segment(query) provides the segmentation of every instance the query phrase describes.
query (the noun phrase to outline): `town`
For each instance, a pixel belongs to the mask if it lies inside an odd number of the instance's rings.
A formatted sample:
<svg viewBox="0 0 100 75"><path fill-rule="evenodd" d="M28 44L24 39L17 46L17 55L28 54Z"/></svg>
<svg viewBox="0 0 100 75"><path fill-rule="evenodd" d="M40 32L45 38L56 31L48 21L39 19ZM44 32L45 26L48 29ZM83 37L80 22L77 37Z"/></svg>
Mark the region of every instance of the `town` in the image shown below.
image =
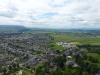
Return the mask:
<svg viewBox="0 0 100 75"><path fill-rule="evenodd" d="M72 70L78 70L78 73L74 73L78 75L82 75L86 74L89 75L88 73L91 73L89 74L93 73L93 75L99 75L100 73L100 71L98 67L92 65L92 63L100 63L96 59L91 57L92 56L87 56L88 52L88 50L84 48L79 48L74 42L70 42L62 41L54 42L54 38L55 39L51 34L52 33L31 33L33 32L27 33L23 33L24 32L20 33L0 33L0 75L23 75L24 70L28 70L31 71L32 75L34 74L35 75L45 75L45 73L52 73L60 68L66 68L70 69L72 66ZM40 64L44 65L46 66L47 70L42 74L37 72L38 68L35 66ZM89 71L87 74L87 71L88 70L85 70L87 67ZM84 69L84 70L85 71L81 72L82 70L80 69ZM51 75L55 75L57 74L53 74ZM46 68L45 67L41 67L44 68ZM40 73L42 71L41 69ZM94 70L92 69L95 68ZM71 73L70 75L72 75Z"/></svg>

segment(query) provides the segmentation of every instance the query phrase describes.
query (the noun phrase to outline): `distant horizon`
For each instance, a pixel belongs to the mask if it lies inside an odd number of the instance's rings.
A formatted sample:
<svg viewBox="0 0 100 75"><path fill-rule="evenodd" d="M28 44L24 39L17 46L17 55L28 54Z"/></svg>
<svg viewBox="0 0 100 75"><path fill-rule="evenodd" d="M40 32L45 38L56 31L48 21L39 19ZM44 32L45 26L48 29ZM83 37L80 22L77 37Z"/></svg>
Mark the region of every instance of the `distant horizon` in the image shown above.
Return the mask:
<svg viewBox="0 0 100 75"><path fill-rule="evenodd" d="M3 27L10 26L16 26L23 27L31 29L52 29L63 30L61 29L68 30L81 30L79 29L84 30L100 30L100 28L47 28L43 27L45 28L41 27L43 28L39 27L29 27L22 25L0 25L1 26L5 26Z"/></svg>

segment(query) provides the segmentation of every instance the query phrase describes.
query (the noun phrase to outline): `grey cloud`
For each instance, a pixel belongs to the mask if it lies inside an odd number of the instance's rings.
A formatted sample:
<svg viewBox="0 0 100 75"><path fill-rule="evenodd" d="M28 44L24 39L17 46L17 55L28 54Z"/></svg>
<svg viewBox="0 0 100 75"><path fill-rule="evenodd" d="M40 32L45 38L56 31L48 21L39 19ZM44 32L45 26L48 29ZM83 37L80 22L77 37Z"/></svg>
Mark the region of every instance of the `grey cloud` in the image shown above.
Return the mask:
<svg viewBox="0 0 100 75"><path fill-rule="evenodd" d="M0 10L0 16L5 17L12 18L16 16L18 9L16 7L12 6L9 5L8 8L4 8L7 10Z"/></svg>

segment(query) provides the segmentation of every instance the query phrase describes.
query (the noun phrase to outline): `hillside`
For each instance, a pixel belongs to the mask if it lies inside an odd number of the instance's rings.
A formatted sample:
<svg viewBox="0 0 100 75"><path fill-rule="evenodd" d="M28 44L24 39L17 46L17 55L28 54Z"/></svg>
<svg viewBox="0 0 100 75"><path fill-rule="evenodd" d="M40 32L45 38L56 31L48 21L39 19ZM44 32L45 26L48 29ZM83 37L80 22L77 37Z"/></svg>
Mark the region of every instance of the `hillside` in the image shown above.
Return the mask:
<svg viewBox="0 0 100 75"><path fill-rule="evenodd" d="M22 32L30 30L29 29L24 27L24 26L11 25L0 25L0 33L3 33L14 32L12 33L16 32L14 33L18 32Z"/></svg>

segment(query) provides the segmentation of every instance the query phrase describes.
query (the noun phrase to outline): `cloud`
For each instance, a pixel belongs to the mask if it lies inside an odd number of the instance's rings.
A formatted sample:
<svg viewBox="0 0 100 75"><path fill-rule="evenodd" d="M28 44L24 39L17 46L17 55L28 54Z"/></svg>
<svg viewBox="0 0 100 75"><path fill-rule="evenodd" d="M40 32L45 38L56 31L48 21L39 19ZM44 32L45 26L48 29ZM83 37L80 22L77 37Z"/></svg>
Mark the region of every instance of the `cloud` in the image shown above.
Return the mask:
<svg viewBox="0 0 100 75"><path fill-rule="evenodd" d="M76 28L78 27L95 28L99 27L100 28L99 24L100 24L100 6L100 1L98 0L0 0L0 24L11 24L11 25L15 24L27 26L32 27L39 27L60 28L72 28L72 27Z"/></svg>

